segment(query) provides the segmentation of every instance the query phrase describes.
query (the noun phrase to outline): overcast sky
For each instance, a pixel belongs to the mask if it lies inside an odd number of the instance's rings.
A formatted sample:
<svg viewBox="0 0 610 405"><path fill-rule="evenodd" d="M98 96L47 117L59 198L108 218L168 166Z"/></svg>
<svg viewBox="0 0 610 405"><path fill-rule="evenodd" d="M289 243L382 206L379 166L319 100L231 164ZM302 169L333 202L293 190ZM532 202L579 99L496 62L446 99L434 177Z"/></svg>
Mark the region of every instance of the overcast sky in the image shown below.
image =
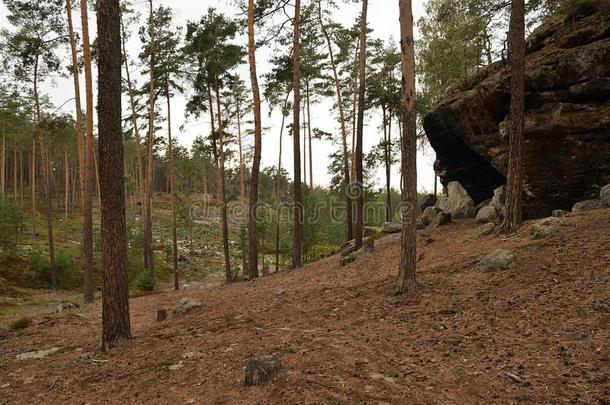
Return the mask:
<svg viewBox="0 0 610 405"><path fill-rule="evenodd" d="M370 0L368 20L370 27L373 31L372 36L386 40L393 38L398 42L399 35L398 0ZM187 21L196 20L205 13L208 7L213 7L229 16L235 16L236 11L231 0L154 0L155 5L169 6L174 10L176 25L185 26ZM179 143L187 148L198 135L209 133L209 120L205 119L185 121L184 110L187 95L176 95L172 101L173 129ZM267 105L263 104L263 125L266 129L263 134L262 166L276 166L279 144L279 131L281 124L281 115L274 111L270 117ZM315 141L313 146L314 182L318 185L327 185L330 178L327 168L329 163L328 154L336 149L329 141ZM312 125L327 132L338 133L337 119L332 109L332 100L312 106ZM46 82L43 88L58 107L74 96L71 78L55 78ZM424 151L420 152L418 158L418 173L419 189L432 190L434 179L433 167L434 153L429 147ZM364 134L364 145L365 151L378 142L382 136L379 128L380 122L380 113L371 109L367 116ZM333 19L345 25L353 25L360 12L360 2L353 4L341 4L340 9L333 13ZM257 49L257 63L259 79L272 68L267 60L271 53L269 49ZM292 174L292 143L290 138L284 137L284 168ZM133 35L128 50L131 60L137 56L140 46L137 35ZM416 0L413 3L415 20L422 16L424 2ZM248 69L245 64L237 69L243 80L249 85ZM145 14L148 0L135 0L133 4ZM6 26L6 8L0 3L0 26ZM397 189L399 185L399 173L397 165L392 171L393 180L392 184ZM73 103L67 103L62 109L68 113L73 113ZM95 16L91 12L90 25L92 32L95 28ZM383 174L380 169L377 174L378 186L382 184ZM76 29L80 29L80 18L78 14L74 16ZM250 146L254 141L246 137L245 143ZM396 127L392 136L396 139L398 132ZM240 38L245 46L246 37ZM123 108L128 109L126 100ZM144 17L140 25L145 25ZM132 27L133 32L139 27ZM264 85L261 78L259 84Z"/></svg>

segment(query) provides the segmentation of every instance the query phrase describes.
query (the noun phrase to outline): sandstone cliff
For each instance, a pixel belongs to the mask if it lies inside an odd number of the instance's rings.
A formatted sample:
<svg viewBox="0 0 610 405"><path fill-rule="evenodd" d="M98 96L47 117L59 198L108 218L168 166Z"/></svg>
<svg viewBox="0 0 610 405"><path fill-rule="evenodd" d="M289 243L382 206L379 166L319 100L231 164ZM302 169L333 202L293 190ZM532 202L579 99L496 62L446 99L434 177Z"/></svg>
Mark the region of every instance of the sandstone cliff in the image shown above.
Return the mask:
<svg viewBox="0 0 610 405"><path fill-rule="evenodd" d="M540 26L527 40L526 77L526 100L525 187L526 193L525 212L528 217L547 215L554 209L570 209L576 201L598 196L601 187L610 182L610 1L586 1L570 15L553 17ZM495 188L505 183L508 161L508 133L507 128L510 97L510 80L509 67L500 60L484 69L465 86L448 94L424 120L426 134L437 155L435 168L444 185L452 181L460 181L477 204L491 197Z"/></svg>

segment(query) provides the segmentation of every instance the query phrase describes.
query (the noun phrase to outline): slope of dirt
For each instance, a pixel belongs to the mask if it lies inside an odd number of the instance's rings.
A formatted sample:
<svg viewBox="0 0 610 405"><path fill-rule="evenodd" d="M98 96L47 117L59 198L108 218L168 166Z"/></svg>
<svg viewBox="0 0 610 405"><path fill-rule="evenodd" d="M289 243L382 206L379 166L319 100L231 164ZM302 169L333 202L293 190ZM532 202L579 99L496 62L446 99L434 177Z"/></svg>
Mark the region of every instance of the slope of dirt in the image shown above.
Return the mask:
<svg viewBox="0 0 610 405"><path fill-rule="evenodd" d="M131 301L134 340L104 356L95 352L100 326L100 303L61 313L36 316L32 327L0 338L0 403L233 403L256 404L283 403L608 403L610 390L610 210L563 218L557 234L543 240L532 240L530 223L516 238L493 236L466 243L465 238L477 225L467 221L436 230L419 233L419 293L409 297L392 297L391 293L399 256L398 238L394 235L378 241L377 252L363 256L343 269L335 256L294 271L270 276L251 282L211 288L196 288L137 298ZM282 369L275 379L263 386L247 388L242 385L247 357L275 353L282 359ZM473 270L478 258L498 248L512 249L517 256L514 268L503 273L479 274ZM204 306L179 318L171 314L164 323L154 321L158 306L172 307L183 296L201 300ZM18 359L19 353L56 348L43 359Z"/></svg>

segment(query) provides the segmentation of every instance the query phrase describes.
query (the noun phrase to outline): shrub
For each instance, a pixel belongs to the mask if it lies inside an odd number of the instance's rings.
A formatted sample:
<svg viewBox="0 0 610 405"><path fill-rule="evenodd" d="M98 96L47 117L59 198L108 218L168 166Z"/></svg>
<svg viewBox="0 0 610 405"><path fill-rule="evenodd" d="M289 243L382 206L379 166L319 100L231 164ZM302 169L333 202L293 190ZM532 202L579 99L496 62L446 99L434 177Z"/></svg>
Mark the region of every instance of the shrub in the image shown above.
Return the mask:
<svg viewBox="0 0 610 405"><path fill-rule="evenodd" d="M153 291L155 288L155 280L145 271L141 271L136 277L135 282L135 286L139 289L143 291Z"/></svg>
<svg viewBox="0 0 610 405"><path fill-rule="evenodd" d="M20 208L16 205L4 199L0 198L0 247L4 253L9 251L16 252L17 243L20 235L24 228L24 215Z"/></svg>
<svg viewBox="0 0 610 405"><path fill-rule="evenodd" d="M8 324L8 329L13 331L17 330L21 330L26 328L30 326L31 322L30 318L26 317L22 317Z"/></svg>

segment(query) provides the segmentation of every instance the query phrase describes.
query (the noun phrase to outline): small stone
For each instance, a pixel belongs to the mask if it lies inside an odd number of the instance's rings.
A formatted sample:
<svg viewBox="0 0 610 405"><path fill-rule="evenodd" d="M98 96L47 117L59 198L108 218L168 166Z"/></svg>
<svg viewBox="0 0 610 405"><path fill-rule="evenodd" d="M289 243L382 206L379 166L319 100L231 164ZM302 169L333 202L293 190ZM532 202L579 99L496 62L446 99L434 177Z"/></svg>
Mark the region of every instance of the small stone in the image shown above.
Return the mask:
<svg viewBox="0 0 610 405"><path fill-rule="evenodd" d="M571 213L568 211L558 209L560 210L553 210L552 212L552 216L556 218L559 218L568 216Z"/></svg>
<svg viewBox="0 0 610 405"><path fill-rule="evenodd" d="M197 359L202 357L202 354L198 352L188 352L182 355L183 359L189 360L193 359Z"/></svg>
<svg viewBox="0 0 610 405"><path fill-rule="evenodd" d="M188 312L196 308L201 307L201 302L197 300L192 300L186 297L184 297L179 301L174 310L175 315L179 315Z"/></svg>
<svg viewBox="0 0 610 405"><path fill-rule="evenodd" d="M184 367L184 365L181 360L180 362L179 362L175 364L171 365L168 367L170 371L175 371L180 369Z"/></svg>
<svg viewBox="0 0 610 405"><path fill-rule="evenodd" d="M500 249L492 252L484 257L476 264L475 269L477 272L484 273L489 272L504 271L513 265L515 259L515 255L510 251L504 249Z"/></svg>
<svg viewBox="0 0 610 405"><path fill-rule="evenodd" d="M356 257L350 254L350 255L345 256L341 256L340 261L340 266L343 267L355 261L356 261Z"/></svg>
<svg viewBox="0 0 610 405"><path fill-rule="evenodd" d="M52 354L60 350L56 347L48 349L44 350L33 351L19 354L16 357L17 360L37 359L41 359L47 357Z"/></svg>
<svg viewBox="0 0 610 405"><path fill-rule="evenodd" d="M285 289L281 287L276 287L273 291L273 295L274 297L278 297L285 294Z"/></svg>
<svg viewBox="0 0 610 405"><path fill-rule="evenodd" d="M245 384L247 386L259 385L273 378L279 370L281 365L278 357L274 355L266 355L262 356L258 356L248 359L246 367Z"/></svg>
<svg viewBox="0 0 610 405"><path fill-rule="evenodd" d="M57 313L61 313L68 309L79 308L79 305L76 303L68 301L64 301L62 302L56 306L56 311Z"/></svg>

